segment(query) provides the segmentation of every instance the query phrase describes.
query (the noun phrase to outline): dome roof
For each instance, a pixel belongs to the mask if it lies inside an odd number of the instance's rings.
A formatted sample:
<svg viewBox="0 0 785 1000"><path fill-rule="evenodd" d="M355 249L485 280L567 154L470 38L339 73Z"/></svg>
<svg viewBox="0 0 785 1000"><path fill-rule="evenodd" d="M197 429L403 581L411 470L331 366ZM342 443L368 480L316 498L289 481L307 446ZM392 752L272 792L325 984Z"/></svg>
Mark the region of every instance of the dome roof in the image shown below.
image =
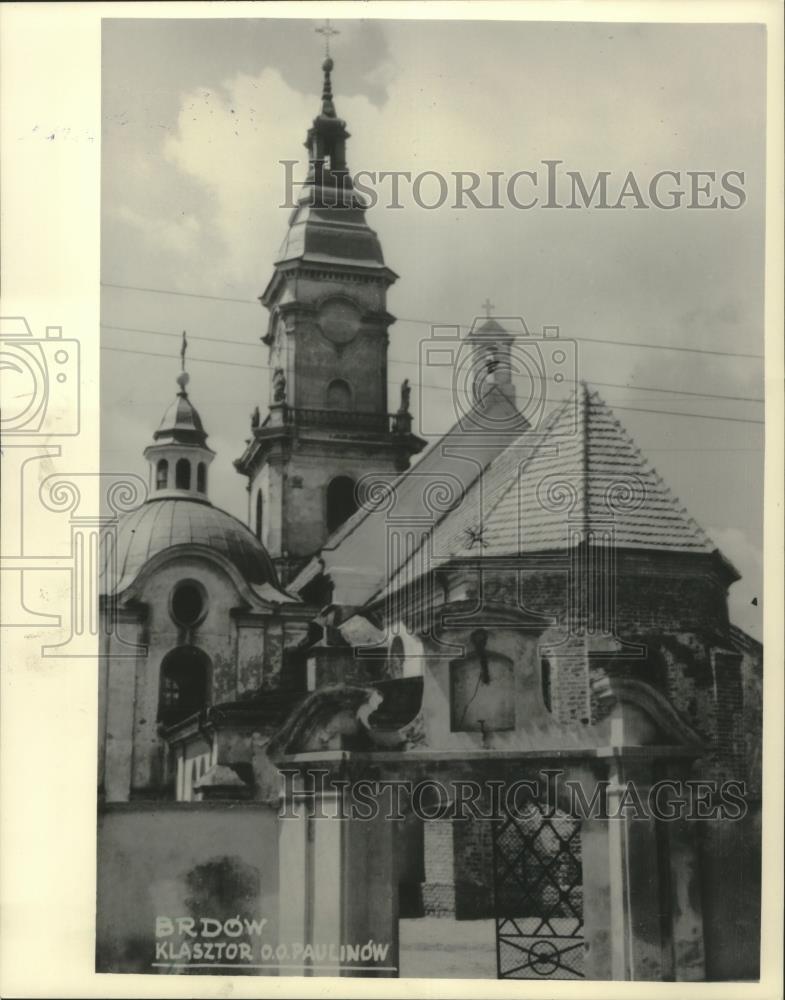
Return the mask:
<svg viewBox="0 0 785 1000"><path fill-rule="evenodd" d="M123 517L118 527L115 580L103 579L102 592L120 592L130 584L145 564L157 554L175 546L192 544L206 546L230 560L248 583L278 585L273 563L262 544L244 524L231 515L205 501L187 499L153 498Z"/></svg>
<svg viewBox="0 0 785 1000"><path fill-rule="evenodd" d="M204 445L207 437L200 416L187 395L186 388L188 381L188 373L182 373L177 380L180 387L180 391L174 401L167 410L158 429L153 436L156 442L164 443L170 441L179 443Z"/></svg>

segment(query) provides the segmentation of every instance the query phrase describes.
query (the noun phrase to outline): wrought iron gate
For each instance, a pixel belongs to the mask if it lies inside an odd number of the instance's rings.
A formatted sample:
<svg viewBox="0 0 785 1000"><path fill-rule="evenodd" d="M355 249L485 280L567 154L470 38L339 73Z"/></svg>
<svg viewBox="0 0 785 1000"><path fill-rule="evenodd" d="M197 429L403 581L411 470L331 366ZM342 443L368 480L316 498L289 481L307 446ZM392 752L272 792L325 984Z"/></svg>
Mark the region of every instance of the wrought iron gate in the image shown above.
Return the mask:
<svg viewBox="0 0 785 1000"><path fill-rule="evenodd" d="M498 979L584 979L583 901L580 823L561 812L547 813L533 802L516 814L506 814L493 824L493 859L497 961Z"/></svg>

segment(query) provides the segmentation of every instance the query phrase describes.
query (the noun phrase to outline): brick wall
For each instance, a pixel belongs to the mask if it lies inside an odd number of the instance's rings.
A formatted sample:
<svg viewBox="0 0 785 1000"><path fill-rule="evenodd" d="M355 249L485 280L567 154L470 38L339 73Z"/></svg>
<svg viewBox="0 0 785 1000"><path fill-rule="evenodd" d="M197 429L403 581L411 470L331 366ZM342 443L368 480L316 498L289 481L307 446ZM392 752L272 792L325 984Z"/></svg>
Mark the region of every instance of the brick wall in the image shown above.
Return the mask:
<svg viewBox="0 0 785 1000"><path fill-rule="evenodd" d="M600 721L604 710L591 695L591 680L607 672L647 681L667 696L676 709L707 743L708 751L695 770L702 777L746 779L750 752L742 721L745 705L740 663L722 651L733 650L727 613L727 578L713 556L619 550L615 553L616 573L610 589L614 604L612 631L615 638L644 647L644 654L602 661L588 655L587 633L609 623L597 621L586 580L570 576L567 552L522 561L522 569L495 568L491 560L474 569L474 581L468 590L477 600L505 604L552 620L541 639L542 660L548 660L551 712L561 723ZM569 644L563 643L568 627L574 638ZM466 579L466 564L455 572Z"/></svg>
<svg viewBox="0 0 785 1000"><path fill-rule="evenodd" d="M486 919L494 915L492 837L491 822L481 820L434 820L423 823L424 882L422 888L422 907L424 915L462 919Z"/></svg>
<svg viewBox="0 0 785 1000"><path fill-rule="evenodd" d="M453 823L455 883L455 919L479 919L492 917L494 913L492 832L490 820L464 820Z"/></svg>
<svg viewBox="0 0 785 1000"><path fill-rule="evenodd" d="M426 916L450 917L455 915L454 849L453 844L453 823L448 820L435 820L424 823L424 861L425 879L422 892L423 909Z"/></svg>
<svg viewBox="0 0 785 1000"><path fill-rule="evenodd" d="M726 586L710 558L649 553L618 552L615 586L609 587L615 598L615 622L617 632L658 630L697 631L727 636L728 628ZM549 562L541 557L538 565L515 572L509 569L494 570L491 564L482 569L482 578L477 574L474 595L552 617L564 623L571 603L579 619L585 619L590 603L586 581L575 580L571 602L566 555L560 554ZM560 562L564 568L555 568Z"/></svg>

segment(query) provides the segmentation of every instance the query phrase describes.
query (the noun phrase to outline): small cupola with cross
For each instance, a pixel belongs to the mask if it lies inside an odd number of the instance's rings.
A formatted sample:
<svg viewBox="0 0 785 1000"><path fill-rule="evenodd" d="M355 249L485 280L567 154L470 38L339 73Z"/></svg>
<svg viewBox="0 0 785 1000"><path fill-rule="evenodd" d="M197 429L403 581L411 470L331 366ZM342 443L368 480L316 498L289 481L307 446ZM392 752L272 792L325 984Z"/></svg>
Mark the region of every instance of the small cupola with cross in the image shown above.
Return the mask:
<svg viewBox="0 0 785 1000"><path fill-rule="evenodd" d="M511 351L515 335L493 316L494 305L487 296L482 305L485 316L484 320L474 325L467 339L477 352L476 363L482 370L483 381L496 386L514 405L516 401L516 390L512 379L513 369Z"/></svg>
<svg viewBox="0 0 785 1000"><path fill-rule="evenodd" d="M185 365L187 346L187 333L183 332L181 352L181 371L177 378L178 391L175 399L166 411L158 428L153 435L153 443L146 448L144 454L150 466L150 477L149 486L151 499L184 497L208 501L207 477L209 466L216 454L206 445L207 437L200 416L186 392L190 378Z"/></svg>

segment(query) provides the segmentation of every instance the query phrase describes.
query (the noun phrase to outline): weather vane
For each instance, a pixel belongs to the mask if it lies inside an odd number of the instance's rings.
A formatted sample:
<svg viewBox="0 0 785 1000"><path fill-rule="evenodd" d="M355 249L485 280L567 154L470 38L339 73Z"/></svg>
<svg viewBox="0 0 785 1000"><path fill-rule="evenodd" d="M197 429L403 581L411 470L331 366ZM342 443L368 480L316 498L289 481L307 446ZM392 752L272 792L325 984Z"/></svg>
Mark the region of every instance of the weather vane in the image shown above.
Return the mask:
<svg viewBox="0 0 785 1000"><path fill-rule="evenodd" d="M325 19L325 26L314 29L316 32L324 36L325 50L325 56L329 58L330 52L330 37L336 35L341 34L339 30L332 28L329 19Z"/></svg>
<svg viewBox="0 0 785 1000"><path fill-rule="evenodd" d="M182 341L180 353L181 361L181 371L184 372L185 370L185 363L187 348L188 344L187 343L186 331L184 330L182 334Z"/></svg>

